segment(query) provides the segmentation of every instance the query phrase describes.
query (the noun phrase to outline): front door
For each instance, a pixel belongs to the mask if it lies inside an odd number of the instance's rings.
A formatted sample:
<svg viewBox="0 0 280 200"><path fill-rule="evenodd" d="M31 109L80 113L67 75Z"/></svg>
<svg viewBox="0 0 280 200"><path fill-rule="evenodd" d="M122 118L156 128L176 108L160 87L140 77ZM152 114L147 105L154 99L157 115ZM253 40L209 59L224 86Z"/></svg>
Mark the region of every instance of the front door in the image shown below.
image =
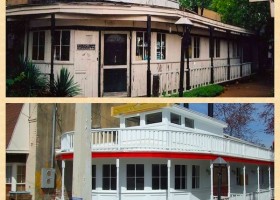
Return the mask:
<svg viewBox="0 0 280 200"><path fill-rule="evenodd" d="M221 196L228 196L228 175L227 168L226 166L222 166L221 169L222 173L222 177L221 192ZM214 196L218 196L218 178L219 168L218 166L214 166L213 177L213 186L214 192L213 190Z"/></svg>
<svg viewBox="0 0 280 200"><path fill-rule="evenodd" d="M127 34L119 33L111 33L109 34L104 34L104 62L103 60L104 66L103 76L104 80L104 93L117 92L127 92L127 67L128 63L127 59L128 55L127 44L128 44L127 39Z"/></svg>

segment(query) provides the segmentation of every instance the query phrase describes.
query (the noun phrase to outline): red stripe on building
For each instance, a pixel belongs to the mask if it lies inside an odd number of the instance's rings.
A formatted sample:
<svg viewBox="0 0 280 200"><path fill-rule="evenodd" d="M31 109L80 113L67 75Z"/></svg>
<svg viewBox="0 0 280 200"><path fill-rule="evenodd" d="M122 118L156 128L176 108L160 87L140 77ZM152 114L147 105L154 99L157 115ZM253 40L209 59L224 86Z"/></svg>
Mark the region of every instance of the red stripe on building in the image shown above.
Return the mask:
<svg viewBox="0 0 280 200"><path fill-rule="evenodd" d="M199 160L214 160L219 157L222 157L225 161L230 162L234 162L251 164L262 165L272 165L275 163L270 161L265 161L250 159L234 157L217 155L212 154L190 153L182 153L160 152L92 152L92 158L154 158L175 159L183 159L192 160L190 159ZM55 157L59 160L73 160L73 153L65 153Z"/></svg>

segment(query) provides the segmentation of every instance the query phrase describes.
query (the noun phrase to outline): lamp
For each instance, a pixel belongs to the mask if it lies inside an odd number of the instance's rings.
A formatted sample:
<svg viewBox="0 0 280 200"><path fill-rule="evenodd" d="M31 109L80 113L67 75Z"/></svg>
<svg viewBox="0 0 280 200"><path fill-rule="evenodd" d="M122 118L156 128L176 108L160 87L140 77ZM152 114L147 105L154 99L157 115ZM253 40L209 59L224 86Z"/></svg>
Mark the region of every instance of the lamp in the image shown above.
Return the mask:
<svg viewBox="0 0 280 200"><path fill-rule="evenodd" d="M183 31L182 35L181 48L181 54L180 69L180 73L179 92L179 97L183 97L183 87L184 69L184 51L186 47L187 44L188 46L190 39L190 31L193 24L188 18L184 17L181 17L176 23L175 21L175 25L182 25ZM189 54L187 51L187 73L186 80L187 78L186 87L187 90L190 89L190 82L189 61Z"/></svg>

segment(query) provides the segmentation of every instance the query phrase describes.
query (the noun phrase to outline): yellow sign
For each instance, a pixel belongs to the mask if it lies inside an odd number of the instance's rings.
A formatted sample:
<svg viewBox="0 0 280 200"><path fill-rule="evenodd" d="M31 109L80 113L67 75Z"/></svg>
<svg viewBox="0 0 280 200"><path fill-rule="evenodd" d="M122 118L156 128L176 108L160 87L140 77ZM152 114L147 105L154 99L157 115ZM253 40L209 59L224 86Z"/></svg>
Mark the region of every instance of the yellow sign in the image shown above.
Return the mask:
<svg viewBox="0 0 280 200"><path fill-rule="evenodd" d="M167 103L138 103L140 104L135 103L131 103L131 104L122 105L118 106L115 106L111 108L111 116L128 115L133 114L150 111L155 110L162 108L171 106L173 104Z"/></svg>

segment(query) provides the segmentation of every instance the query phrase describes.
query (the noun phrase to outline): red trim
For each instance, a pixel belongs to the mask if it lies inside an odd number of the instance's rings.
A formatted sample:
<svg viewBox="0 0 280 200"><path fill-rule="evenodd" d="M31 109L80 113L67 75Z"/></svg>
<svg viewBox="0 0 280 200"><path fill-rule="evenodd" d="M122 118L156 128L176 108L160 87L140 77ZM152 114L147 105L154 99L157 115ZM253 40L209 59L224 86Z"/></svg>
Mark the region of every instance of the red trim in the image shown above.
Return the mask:
<svg viewBox="0 0 280 200"><path fill-rule="evenodd" d="M263 161L250 159L234 157L217 155L211 154L191 153L187 153L159 152L92 152L92 158L158 158L179 159L187 159L208 160L214 160L218 157L221 156L225 161L230 162L235 162L251 164L262 165L272 165L275 163L273 162L267 161ZM57 157L58 160L72 160L73 158L73 153L65 153L58 156Z"/></svg>

